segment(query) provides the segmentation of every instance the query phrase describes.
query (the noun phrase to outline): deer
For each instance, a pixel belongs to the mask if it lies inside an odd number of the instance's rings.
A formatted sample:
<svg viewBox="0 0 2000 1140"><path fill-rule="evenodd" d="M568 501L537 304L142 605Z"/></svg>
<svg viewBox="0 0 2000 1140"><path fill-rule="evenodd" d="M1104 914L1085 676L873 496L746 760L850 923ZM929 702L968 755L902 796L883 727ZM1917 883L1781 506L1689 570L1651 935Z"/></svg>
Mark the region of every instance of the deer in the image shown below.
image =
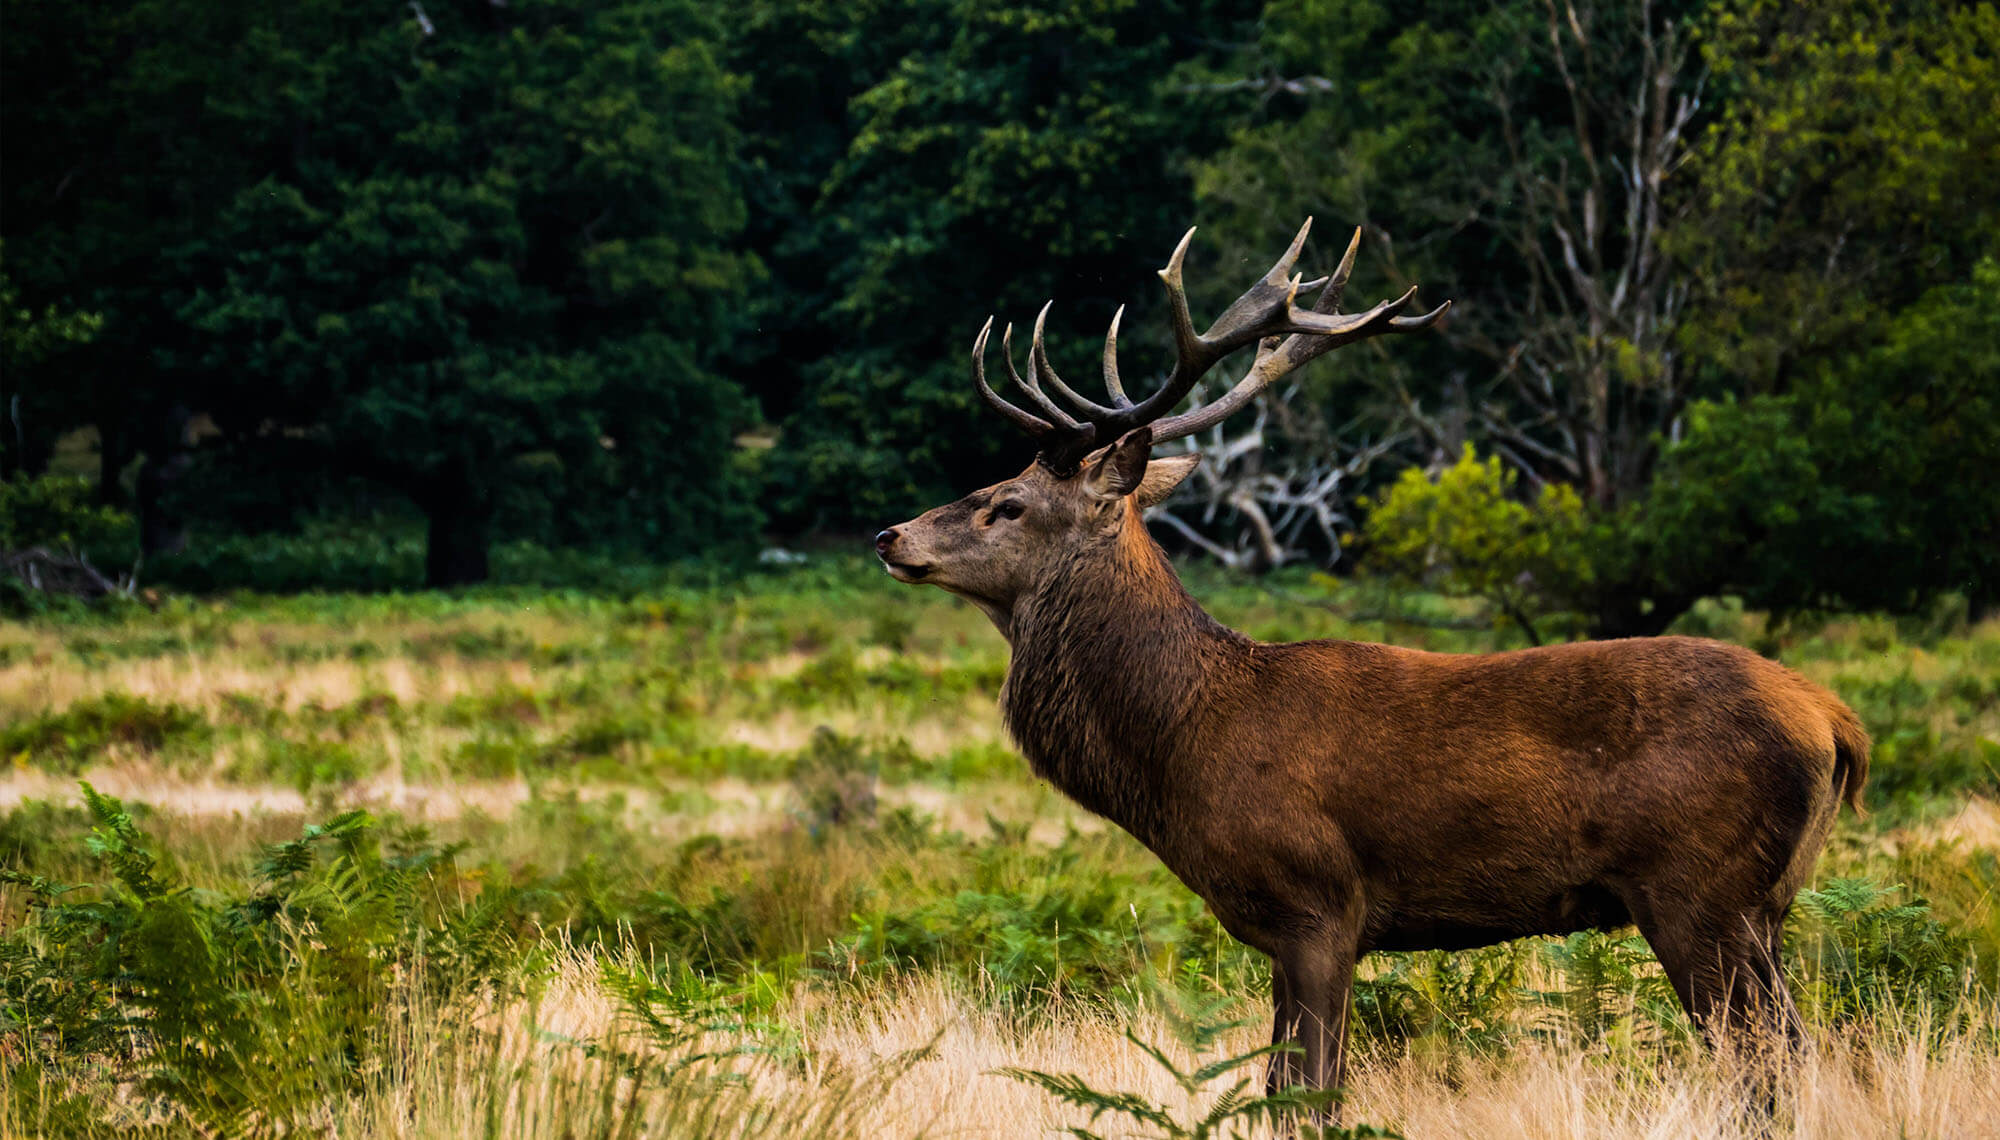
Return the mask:
<svg viewBox="0 0 2000 1140"><path fill-rule="evenodd" d="M1014 403L985 379L991 317L973 340L971 379L984 403L1037 442L1036 458L1017 476L878 532L874 550L893 579L941 588L984 611L1011 649L999 702L1006 729L1036 775L1135 838L1204 901L1230 936L1270 957L1273 1022L1268 1088L1338 1089L1344 1077L1347 1022L1357 959L1374 950L1469 949L1517 938L1637 925L1692 1020L1708 1037L1742 1037L1767 1025L1799 1028L1780 964L1783 924L1844 803L1859 813L1871 742L1859 718L1833 694L1790 669L1731 643L1681 636L1579 642L1483 654L1446 654L1357 641L1258 642L1213 620L1190 595L1143 520L1201 461L1194 453L1151 457L1152 448L1221 422L1283 374L1348 343L1431 328L1450 306L1404 317L1417 288L1356 314L1339 311L1362 235L1358 229L1334 273L1308 283L1295 271L1311 218L1282 257L1207 328L1196 332L1182 279L1192 228L1163 268L1175 359L1163 384L1139 401L1126 396L1117 361L1120 307L1103 342L1104 404L1076 392L1051 368L1043 338L1048 305L1035 320L1025 379L1015 368L1011 324L1001 336ZM1225 357L1255 346L1249 369L1210 403L1168 415Z"/></svg>

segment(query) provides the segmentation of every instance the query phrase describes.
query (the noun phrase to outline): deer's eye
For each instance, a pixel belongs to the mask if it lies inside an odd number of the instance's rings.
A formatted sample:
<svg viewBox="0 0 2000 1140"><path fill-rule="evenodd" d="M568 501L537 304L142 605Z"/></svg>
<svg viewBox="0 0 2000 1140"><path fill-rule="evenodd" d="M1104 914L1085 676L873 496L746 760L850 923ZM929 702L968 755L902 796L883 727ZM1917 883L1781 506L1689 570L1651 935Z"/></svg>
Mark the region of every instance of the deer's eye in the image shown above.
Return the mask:
<svg viewBox="0 0 2000 1140"><path fill-rule="evenodd" d="M1020 502L1010 501L1001 504L995 508L996 516L1008 519L1017 519L1023 515L1025 507Z"/></svg>

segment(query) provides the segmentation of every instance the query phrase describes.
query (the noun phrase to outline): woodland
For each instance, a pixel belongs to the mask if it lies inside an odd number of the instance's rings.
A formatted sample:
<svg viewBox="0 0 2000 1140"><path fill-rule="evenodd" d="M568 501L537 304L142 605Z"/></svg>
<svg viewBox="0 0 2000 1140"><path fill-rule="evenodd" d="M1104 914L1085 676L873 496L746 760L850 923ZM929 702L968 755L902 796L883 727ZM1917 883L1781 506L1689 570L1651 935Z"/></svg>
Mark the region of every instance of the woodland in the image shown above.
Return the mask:
<svg viewBox="0 0 2000 1140"><path fill-rule="evenodd" d="M1028 451L974 396L965 351L988 315L1023 324L1048 300L1051 358L1083 376L1118 305L1133 376L1170 355L1156 270L1189 224L1194 305L1219 310L1311 215L1319 226L1302 268L1326 269L1360 227L1353 297L1394 296L1412 284L1454 308L1438 332L1329 359L1200 441L1205 470L1156 520L1163 541L1246 570L1303 565L1420 576L1526 617L1560 611L1596 634L1656 633L1705 596L1781 613L1921 609L1949 597L1984 615L2000 600L2000 342L1995 184L2000 184L2000 16L1991 4L1672 2L1388 5L1361 0L1014 5L925 0L361 5L7 0L1 205L7 547L96 543L99 564L182 589L408 588L509 580L499 548L591 554L613 565L742 560L773 542L847 541L1018 469ZM1402 481L1403 495L1369 535L1365 521Z"/></svg>

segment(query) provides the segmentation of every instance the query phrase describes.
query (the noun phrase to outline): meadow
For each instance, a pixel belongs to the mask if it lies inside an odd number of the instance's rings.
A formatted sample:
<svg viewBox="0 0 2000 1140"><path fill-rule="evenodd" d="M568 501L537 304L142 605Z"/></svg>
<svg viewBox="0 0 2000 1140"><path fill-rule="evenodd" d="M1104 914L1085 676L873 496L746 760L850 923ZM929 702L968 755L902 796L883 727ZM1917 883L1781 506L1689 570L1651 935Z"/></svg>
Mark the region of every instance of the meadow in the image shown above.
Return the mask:
<svg viewBox="0 0 2000 1140"><path fill-rule="evenodd" d="M852 561L818 560L751 576L669 579L617 594L498 588L455 594L184 597L0 625L0 1135L170 1136L303 1133L347 1137L1044 1136L1082 1127L1104 1136L1266 1135L1240 1085L1261 1090L1268 972L1141 848L1036 782L1002 735L996 710L1006 646L975 610ZM1676 630L1749 643L1836 690L1864 716L1876 740L1866 819L1845 814L1789 929L1787 969L1811 1029L1768 1113L1755 1108L1738 1059L1700 1047L1632 931L1368 959L1356 998L1355 1068L1342 1119L1350 1135L1991 1137L2000 1126L2000 623L1861 617L1778 627L1728 604L1705 603ZM1305 575L1250 581L1195 574L1190 585L1220 619L1262 638L1350 637L1462 651L1508 644L1464 604Z"/></svg>

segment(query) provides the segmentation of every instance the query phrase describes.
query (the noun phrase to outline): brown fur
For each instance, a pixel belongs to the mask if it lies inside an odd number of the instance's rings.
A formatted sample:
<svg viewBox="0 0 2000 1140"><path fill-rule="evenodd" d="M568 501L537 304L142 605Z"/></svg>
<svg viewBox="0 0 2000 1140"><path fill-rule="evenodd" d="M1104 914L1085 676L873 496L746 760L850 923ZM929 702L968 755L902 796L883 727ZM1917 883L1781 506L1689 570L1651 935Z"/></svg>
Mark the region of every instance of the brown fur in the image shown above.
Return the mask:
<svg viewBox="0 0 2000 1140"><path fill-rule="evenodd" d="M1150 477L1143 428L1064 479L1040 467L886 532L877 547L899 579L936 584L978 603L1012 644L1002 703L1006 725L1038 775L1137 837L1210 905L1229 933L1273 957L1276 1038L1301 1041L1303 1059L1274 1063L1271 1083L1338 1084L1354 959L1373 949L1463 948L1531 935L1638 924L1690 1013L1711 1029L1739 1029L1760 1017L1793 1018L1778 961L1782 922L1832 826L1842 796L1858 810L1869 738L1847 706L1798 674L1734 645L1683 637L1580 643L1484 655L1449 655L1345 641L1262 644L1216 623L1188 595L1142 522L1142 507L1165 496L1192 465Z"/></svg>

